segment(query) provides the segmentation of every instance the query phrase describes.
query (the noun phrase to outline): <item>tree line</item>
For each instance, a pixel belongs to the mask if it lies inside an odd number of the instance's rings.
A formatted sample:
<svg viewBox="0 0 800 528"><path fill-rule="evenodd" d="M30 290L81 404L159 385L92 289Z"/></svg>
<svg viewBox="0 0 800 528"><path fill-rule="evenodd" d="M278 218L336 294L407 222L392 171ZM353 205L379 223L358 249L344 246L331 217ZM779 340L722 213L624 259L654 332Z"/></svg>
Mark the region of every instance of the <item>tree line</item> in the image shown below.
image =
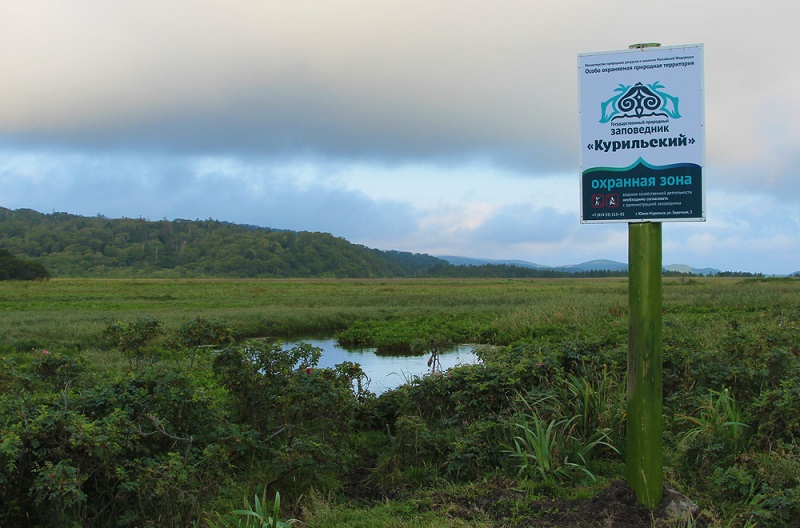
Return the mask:
<svg viewBox="0 0 800 528"><path fill-rule="evenodd" d="M59 212L44 214L28 209L12 210L0 207L0 246L5 252L0 263L0 280L60 277L118 278L139 277L166 278L383 278L406 277L457 278L542 278L627 276L627 271L595 270L577 272L561 270L529 268L506 264L487 264L479 266L459 266L426 254L372 249L326 233L283 230L236 224L215 220L150 220L129 218L111 219L104 216L88 217ZM665 272L665 275L692 276L684 273ZM746 276L738 273L725 272L728 276Z"/></svg>
<svg viewBox="0 0 800 528"><path fill-rule="evenodd" d="M0 246L13 254L28 257L43 266L55 277L140 277L321 278L409 277L427 274L429 269L443 261L427 255L370 249L326 233L299 232L242 225L214 220L167 220L153 221L129 218L111 219L103 216L87 217L60 212L45 214L27 209L10 210L0 207Z"/></svg>
<svg viewBox="0 0 800 528"><path fill-rule="evenodd" d="M31 260L18 257L4 249L0 249L0 281L5 280L40 280L49 278L49 273L46 268L39 263Z"/></svg>

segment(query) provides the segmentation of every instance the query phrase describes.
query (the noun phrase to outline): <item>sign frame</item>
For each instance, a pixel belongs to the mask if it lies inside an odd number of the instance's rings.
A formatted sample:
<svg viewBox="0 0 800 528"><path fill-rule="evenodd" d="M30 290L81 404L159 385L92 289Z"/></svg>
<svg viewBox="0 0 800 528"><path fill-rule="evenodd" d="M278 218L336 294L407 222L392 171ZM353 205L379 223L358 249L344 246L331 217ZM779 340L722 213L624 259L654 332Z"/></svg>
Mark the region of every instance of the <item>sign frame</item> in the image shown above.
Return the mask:
<svg viewBox="0 0 800 528"><path fill-rule="evenodd" d="M702 43L663 47L641 47L617 51L578 54L579 107L581 131L580 172L580 223L617 223L679 221L706 221L706 207L704 177L705 162L704 49Z"/></svg>

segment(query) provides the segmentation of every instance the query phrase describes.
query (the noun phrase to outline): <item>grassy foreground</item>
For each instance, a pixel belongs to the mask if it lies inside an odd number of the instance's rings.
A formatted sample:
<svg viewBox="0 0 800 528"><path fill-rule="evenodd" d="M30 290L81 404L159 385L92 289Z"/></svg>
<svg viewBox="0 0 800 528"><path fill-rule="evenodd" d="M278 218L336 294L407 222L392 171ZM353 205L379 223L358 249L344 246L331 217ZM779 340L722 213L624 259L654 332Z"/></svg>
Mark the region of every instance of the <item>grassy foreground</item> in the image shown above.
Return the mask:
<svg viewBox="0 0 800 528"><path fill-rule="evenodd" d="M624 404L627 334L627 279L486 280L61 280L0 283L0 500L9 510L0 514L0 526L235 526L225 515L268 489L269 511L276 491L282 493L281 517L297 517L307 526L531 526L556 520L542 503L592 496L624 474ZM699 521L711 526L789 526L800 523L800 307L800 279L669 278L664 280L665 436L667 481L701 505ZM481 343L482 364L421 378L377 398L357 388L364 375L353 365L316 370L314 349L285 350L260 338L336 333L342 341L382 347L411 347L431 354L444 343ZM215 352L188 338L176 347L174 336L187 336L187 324L198 319L222 322L236 339ZM135 349L108 340L108 327L146 318L159 322L160 330Z"/></svg>
<svg viewBox="0 0 800 528"><path fill-rule="evenodd" d="M0 284L0 337L3 343L25 348L65 346L83 347L94 344L98 335L109 322L147 316L161 320L169 330L197 316L225 320L243 336L291 336L312 333L333 334L349 328L353 323L378 320L396 320L463 319L474 324L466 341L509 341L522 334L535 332L537 326L567 325L577 328L588 323L613 323L614 328L625 326L620 319L627 312L626 279L544 280L142 280L88 280L56 279L44 282L7 282ZM726 290L709 289L706 283L698 283L692 291L703 290L712 295L725 294ZM480 335L487 324L496 335ZM726 293L736 295L732 287Z"/></svg>

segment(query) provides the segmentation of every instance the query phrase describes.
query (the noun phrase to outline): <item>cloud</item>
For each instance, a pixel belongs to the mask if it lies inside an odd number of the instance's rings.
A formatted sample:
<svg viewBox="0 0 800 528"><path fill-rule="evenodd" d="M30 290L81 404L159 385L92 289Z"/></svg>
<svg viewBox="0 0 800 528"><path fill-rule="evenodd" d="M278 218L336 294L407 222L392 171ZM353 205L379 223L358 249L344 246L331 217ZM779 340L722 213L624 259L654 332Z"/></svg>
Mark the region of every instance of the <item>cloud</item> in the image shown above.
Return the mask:
<svg viewBox="0 0 800 528"><path fill-rule="evenodd" d="M486 160L537 176L541 171L572 170L577 164L577 118L576 53L625 48L629 43L654 40L639 34L642 19L654 36L668 34L675 43L707 42L707 106L709 118L709 159L713 162L759 158L762 143L774 141L770 120L763 124L764 108L778 108L790 126L800 109L790 90L795 72L775 49L790 49L792 31L780 31L785 2L739 7L682 1L652 11L640 2L616 1L613 11L595 2L505 2L502 8L475 0L394 3L347 0L333 4L319 0L284 2L141 1L132 6L84 0L80 8L53 0L34 3L11 2L0 38L0 56L9 82L0 86L2 100L12 102L0 108L0 136L25 143L83 149L134 149L190 155L304 156L310 153L328 158L398 162ZM754 32L757 19L770 18L770 29L752 41L739 38L744 27ZM595 31L599 23L612 30L603 35ZM724 21L709 29L706 20ZM783 82L772 82L779 70Z"/></svg>
<svg viewBox="0 0 800 528"><path fill-rule="evenodd" d="M40 10L21 8L17 23L1 40L14 82L0 88L3 99L17 102L0 111L3 130L20 140L100 149L141 148L192 153L246 153L258 155L315 154L340 158L439 159L482 157L510 163L560 165L557 154L566 154L574 164L575 150L563 142L575 126L574 110L554 114L551 97L568 87L551 81L538 84L534 68L521 66L538 58L530 55L530 25L520 19L536 20L524 4L510 3L510 12L475 2L460 4L341 2L266 3L234 2L230 4L170 2L137 2L138 7L111 9L104 3L87 2L84 10L66 8L59 3L45 2ZM560 69L572 83L573 54ZM546 120L546 132L535 125Z"/></svg>
<svg viewBox="0 0 800 528"><path fill-rule="evenodd" d="M599 258L625 259L626 227L577 224L578 124L576 54L625 48L628 44L660 40L664 45L705 43L708 223L665 228L665 257L697 265L692 259L719 258L734 267L793 271L799 259L791 238L797 227L796 209L800 100L793 95L800 73L784 50L794 49L794 4L784 0L756 4L674 1L667 6L622 0L611 3L510 0L499 5L473 0L251 2L247 0L143 0L127 3L87 0L77 2L8 0L0 6L0 62L6 82L0 84L0 180L3 206L122 216L209 218L269 226L326 231L373 247L562 263ZM754 253L736 253L736 247L761 247L771 264L758 263Z"/></svg>
<svg viewBox="0 0 800 528"><path fill-rule="evenodd" d="M523 243L535 243L546 244L561 240L576 227L575 215L571 213L561 213L550 207L541 207L537 208L532 204L520 204L507 207L490 218L470 233L470 237L480 239L488 239L499 245L505 246Z"/></svg>
<svg viewBox="0 0 800 528"><path fill-rule="evenodd" d="M0 170L0 184L4 189L4 206L14 208L28 207L44 212L61 211L86 215L101 214L112 217L144 217L152 220L181 218L198 219L211 218L269 227L328 232L341 236L374 239L392 236L405 225L411 225L413 208L389 200L373 201L360 192L337 188L318 180L306 181L295 178L297 167L244 164L229 160L202 160L168 157L161 159L115 156L59 156L52 154L44 159L56 159L59 163L39 164L35 155L16 157L8 154Z"/></svg>

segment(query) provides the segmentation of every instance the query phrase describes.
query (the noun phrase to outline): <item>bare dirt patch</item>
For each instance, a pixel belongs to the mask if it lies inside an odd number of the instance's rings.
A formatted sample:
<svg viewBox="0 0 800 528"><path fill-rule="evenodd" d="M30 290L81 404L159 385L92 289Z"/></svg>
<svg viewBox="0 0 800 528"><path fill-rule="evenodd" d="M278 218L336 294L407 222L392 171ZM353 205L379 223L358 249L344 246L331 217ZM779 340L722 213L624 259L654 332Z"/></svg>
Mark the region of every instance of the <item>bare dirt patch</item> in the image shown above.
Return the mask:
<svg viewBox="0 0 800 528"><path fill-rule="evenodd" d="M485 513L496 519L499 526L515 528L675 528L686 526L686 522L676 519L674 508L669 504L681 503L684 499L673 491L665 490L665 497L660 508L652 511L639 505L633 490L622 480L614 482L593 498L571 500L563 499L527 500L511 480L498 479L487 483L487 487L479 497L466 501L461 501L460 508L451 509L450 514L467 519L473 518L478 511ZM693 518L694 526L700 527L705 526L701 519Z"/></svg>

